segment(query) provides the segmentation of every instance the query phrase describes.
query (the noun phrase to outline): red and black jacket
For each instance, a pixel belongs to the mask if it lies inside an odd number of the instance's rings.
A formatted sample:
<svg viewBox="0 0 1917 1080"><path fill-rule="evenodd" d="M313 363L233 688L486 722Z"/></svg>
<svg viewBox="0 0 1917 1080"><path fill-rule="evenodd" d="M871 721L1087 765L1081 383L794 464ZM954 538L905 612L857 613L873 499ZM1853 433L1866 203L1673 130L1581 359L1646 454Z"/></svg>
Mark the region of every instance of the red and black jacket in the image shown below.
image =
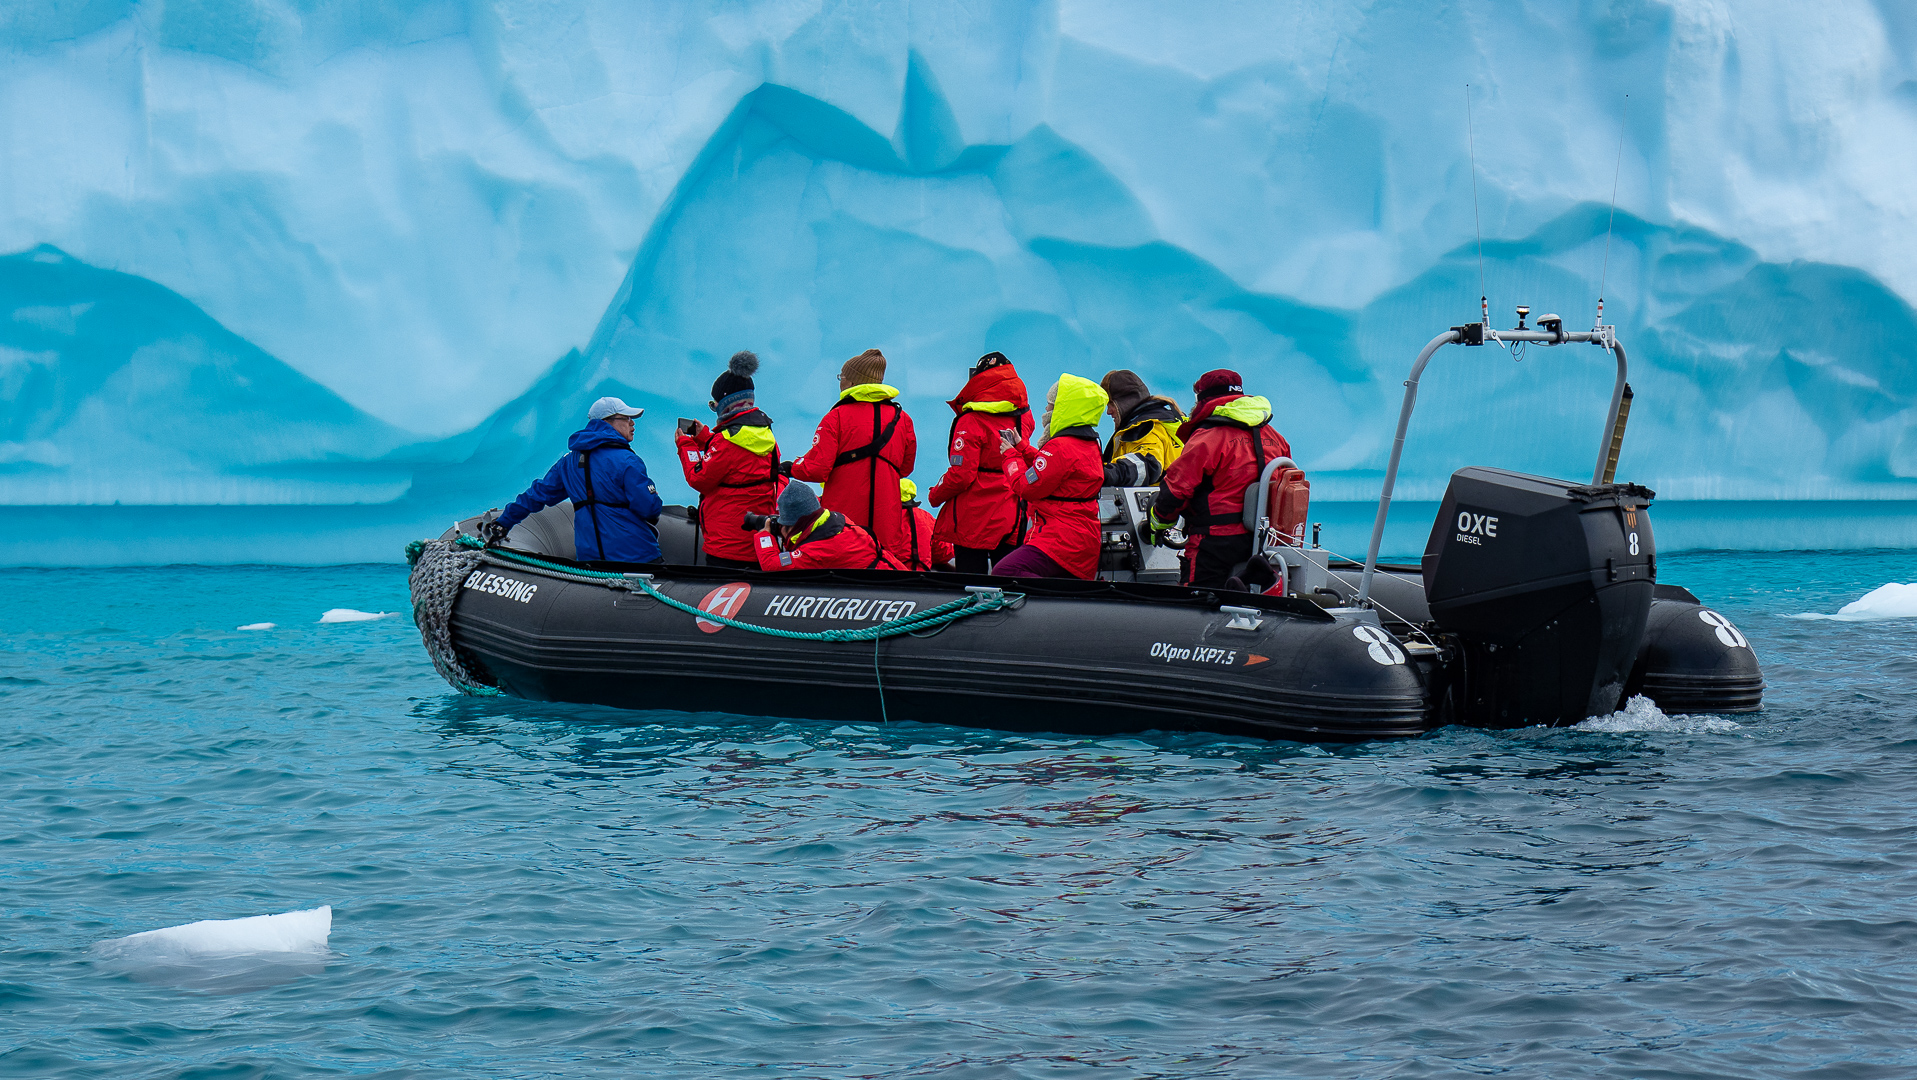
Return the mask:
<svg viewBox="0 0 1917 1080"><path fill-rule="evenodd" d="M755 454L726 436L728 432L735 434L745 426L770 428L772 421L761 411L754 407L720 419L716 427L703 429L698 437L680 432L675 439L685 480L700 495L698 521L704 550L712 556L741 561L754 559L753 537L742 525L746 513L771 514L776 508L776 497L786 482L779 472L780 455L775 442L767 454Z"/></svg>
<svg viewBox="0 0 1917 1080"><path fill-rule="evenodd" d="M1269 424L1269 412L1256 424L1216 414L1218 409L1247 395L1222 395L1203 402L1178 432L1185 449L1161 479L1152 512L1161 521L1173 521L1182 513L1189 535L1242 535L1248 531L1242 521L1246 488L1256 483L1268 461L1292 454L1287 440Z"/></svg>
<svg viewBox="0 0 1917 1080"><path fill-rule="evenodd" d="M995 549L1018 525L1017 499L1007 487L1004 462L1000 452L1000 432L1013 429L1024 440L1030 438L1034 422L1028 406L1027 389L1011 364L1002 364L972 376L957 396L947 403L956 414L948 436L948 468L940 480L926 494L927 503L940 509L936 535L945 542L974 549ZM985 411L966 407L974 403L1005 402L1013 407L1008 411Z"/></svg>
<svg viewBox="0 0 1917 1080"><path fill-rule="evenodd" d="M916 437L912 420L894 398L871 402L843 396L823 417L816 431L813 446L792 462L792 478L823 483L822 506L843 514L854 524L868 530L886 550L902 551L909 539L899 498L899 481L911 474L916 458Z"/></svg>
<svg viewBox="0 0 1917 1080"><path fill-rule="evenodd" d="M805 533L801 535L795 547L787 551L770 532L760 532L755 539L755 554L761 568L767 570L864 569L904 569L903 565L881 549L872 536L837 512L827 512Z"/></svg>

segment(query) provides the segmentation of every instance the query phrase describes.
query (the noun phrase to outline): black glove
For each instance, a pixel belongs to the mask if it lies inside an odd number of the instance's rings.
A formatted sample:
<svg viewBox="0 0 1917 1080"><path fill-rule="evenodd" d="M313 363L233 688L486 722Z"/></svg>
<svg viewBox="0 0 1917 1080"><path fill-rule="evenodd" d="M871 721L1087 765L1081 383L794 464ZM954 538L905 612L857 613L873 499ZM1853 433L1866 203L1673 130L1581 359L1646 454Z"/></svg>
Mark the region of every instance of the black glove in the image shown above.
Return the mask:
<svg viewBox="0 0 1917 1080"><path fill-rule="evenodd" d="M748 532L757 532L765 530L770 515L747 512L743 517L743 529Z"/></svg>
<svg viewBox="0 0 1917 1080"><path fill-rule="evenodd" d="M1278 579L1277 573L1263 555L1254 555L1247 563L1240 576L1245 584L1249 587L1248 591L1262 593L1277 583Z"/></svg>
<svg viewBox="0 0 1917 1080"><path fill-rule="evenodd" d="M511 530L511 526L505 525L497 520L481 524L480 529L481 537L489 544L496 544L503 543Z"/></svg>
<svg viewBox="0 0 1917 1080"><path fill-rule="evenodd" d="M780 463L778 468L781 475L787 478L792 477L793 462L788 460Z"/></svg>

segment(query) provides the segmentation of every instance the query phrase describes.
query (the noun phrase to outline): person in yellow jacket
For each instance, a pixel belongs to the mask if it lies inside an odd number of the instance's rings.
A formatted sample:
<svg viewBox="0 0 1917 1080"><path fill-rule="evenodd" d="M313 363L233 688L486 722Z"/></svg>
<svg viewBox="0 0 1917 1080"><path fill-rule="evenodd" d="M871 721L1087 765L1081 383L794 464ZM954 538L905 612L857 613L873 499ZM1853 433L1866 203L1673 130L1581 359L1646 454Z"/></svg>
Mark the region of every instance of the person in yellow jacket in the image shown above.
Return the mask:
<svg viewBox="0 0 1917 1080"><path fill-rule="evenodd" d="M1184 449L1176 430L1187 417L1172 399L1151 394L1143 379L1127 368L1108 371L1100 385L1110 399L1107 411L1115 422L1115 432L1105 445L1106 481L1107 486L1152 486L1172 466Z"/></svg>

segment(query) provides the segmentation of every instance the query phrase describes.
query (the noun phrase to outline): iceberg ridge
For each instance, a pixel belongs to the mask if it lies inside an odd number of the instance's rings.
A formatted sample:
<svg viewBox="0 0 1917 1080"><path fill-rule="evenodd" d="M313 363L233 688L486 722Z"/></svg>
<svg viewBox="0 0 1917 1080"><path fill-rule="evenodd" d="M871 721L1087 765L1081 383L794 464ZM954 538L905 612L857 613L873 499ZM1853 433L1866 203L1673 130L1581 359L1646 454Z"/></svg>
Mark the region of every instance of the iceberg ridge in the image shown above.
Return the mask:
<svg viewBox="0 0 1917 1080"><path fill-rule="evenodd" d="M1522 302L1588 326L1599 291L1631 352L1637 401L1621 475L1652 487L1698 529L1660 530L1665 544L1917 543L1895 514L1816 512L1814 529L1775 524L1810 502L1893 507L1917 496L1917 192L1898 181L1917 166L1909 26L1863 6L1825 19L1779 3L1681 11L1647 1L1524 4L1497 17L1341 3L1179 14L1130 0L918 10L883 4L628 5L602 0L550 11L394 0L337 8L253 0L256 34L186 4L25 2L0 15L0 91L18 105L0 140L11 161L33 161L1 197L0 387L17 406L0 418L0 502L38 524L0 545L0 561L145 559L94 523L132 518L209 559L361 559L382 530L416 530L509 498L549 465L591 399L610 392L652 409L636 443L673 500L690 498L669 467L671 414L702 415L707 385L735 348L761 353L761 400L793 447L832 399L838 362L877 344L919 422L935 426L965 365L988 348L1007 352L1034 379L1127 366L1181 398L1199 370L1232 365L1267 395L1326 508L1375 498L1404 369L1433 331L1476 318L1479 286L1461 100L1434 88L1473 84L1493 322ZM1587 472L1610 374L1595 351L1533 349L1522 364L1490 349L1447 351L1427 377L1399 496L1432 501L1454 467L1484 463L1573 478ZM1623 133L1623 183L1606 265L1612 151ZM1782 499L1769 527L1742 507Z"/></svg>

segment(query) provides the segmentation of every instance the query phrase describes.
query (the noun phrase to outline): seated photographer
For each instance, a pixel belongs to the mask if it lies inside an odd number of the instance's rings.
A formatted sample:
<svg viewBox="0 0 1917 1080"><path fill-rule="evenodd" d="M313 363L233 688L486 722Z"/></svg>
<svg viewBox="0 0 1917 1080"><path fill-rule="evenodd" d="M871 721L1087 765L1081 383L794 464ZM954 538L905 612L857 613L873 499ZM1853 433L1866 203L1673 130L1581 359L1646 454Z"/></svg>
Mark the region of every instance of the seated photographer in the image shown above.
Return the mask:
<svg viewBox="0 0 1917 1080"><path fill-rule="evenodd" d="M905 568L882 550L869 532L849 522L844 514L823 509L815 492L808 483L797 481L789 483L778 497L776 518L755 514L745 515L744 526L749 530L760 530L753 547L761 570L776 570Z"/></svg>

